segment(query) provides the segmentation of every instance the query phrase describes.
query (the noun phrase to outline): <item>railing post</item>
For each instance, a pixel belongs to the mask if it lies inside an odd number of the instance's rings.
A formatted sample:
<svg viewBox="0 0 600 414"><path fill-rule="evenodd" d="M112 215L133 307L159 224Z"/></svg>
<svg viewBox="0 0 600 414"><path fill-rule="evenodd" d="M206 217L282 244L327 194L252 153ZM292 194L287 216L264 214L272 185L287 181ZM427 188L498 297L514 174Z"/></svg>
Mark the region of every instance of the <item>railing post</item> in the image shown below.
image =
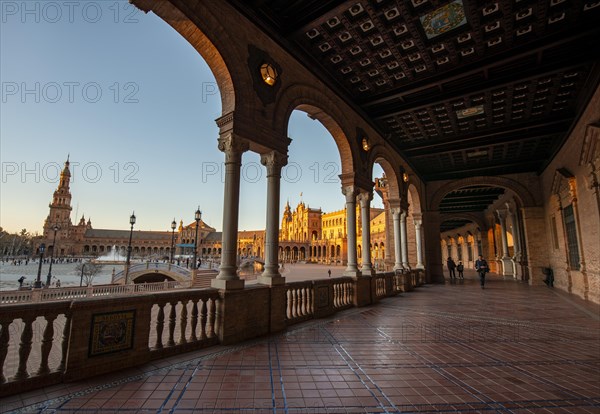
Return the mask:
<svg viewBox="0 0 600 414"><path fill-rule="evenodd" d="M57 317L57 315L45 315L46 323L46 327L44 331L42 342L41 351L41 360L37 375L44 375L49 373L50 371L48 364L49 354L52 347L54 333L54 329L53 325L54 321Z"/></svg>
<svg viewBox="0 0 600 414"><path fill-rule="evenodd" d="M0 336L0 384L5 383L6 379L3 373L3 369L8 350L8 344L10 337L9 327L12 321L6 320L0 320L0 327L1 331Z"/></svg>
<svg viewBox="0 0 600 414"><path fill-rule="evenodd" d="M25 325L22 332L21 339L19 347L19 359L18 368L16 373L14 377L15 380L21 380L25 379L29 377L27 370L27 362L31 351L32 345L32 339L33 335L32 326L35 317L29 316L22 319Z"/></svg>

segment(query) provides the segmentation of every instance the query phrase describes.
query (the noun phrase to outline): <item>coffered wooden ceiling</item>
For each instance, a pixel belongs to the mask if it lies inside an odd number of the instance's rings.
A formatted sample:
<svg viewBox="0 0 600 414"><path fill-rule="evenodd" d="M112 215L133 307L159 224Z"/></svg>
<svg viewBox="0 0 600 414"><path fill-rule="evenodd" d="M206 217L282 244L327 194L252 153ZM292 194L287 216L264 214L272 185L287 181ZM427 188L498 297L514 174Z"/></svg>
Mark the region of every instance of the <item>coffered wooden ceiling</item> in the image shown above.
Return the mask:
<svg viewBox="0 0 600 414"><path fill-rule="evenodd" d="M600 0L351 0L261 0L253 1L229 0L242 12L326 82L370 121L408 161L425 181L522 172L539 173L560 148L600 80Z"/></svg>

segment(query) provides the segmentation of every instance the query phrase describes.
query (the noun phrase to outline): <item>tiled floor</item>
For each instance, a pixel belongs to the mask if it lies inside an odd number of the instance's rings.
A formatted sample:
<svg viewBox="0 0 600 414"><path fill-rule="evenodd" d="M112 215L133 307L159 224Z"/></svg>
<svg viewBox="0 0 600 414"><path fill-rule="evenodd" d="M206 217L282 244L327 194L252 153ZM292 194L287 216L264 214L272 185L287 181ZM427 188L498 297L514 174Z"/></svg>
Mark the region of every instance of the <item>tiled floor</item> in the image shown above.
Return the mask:
<svg viewBox="0 0 600 414"><path fill-rule="evenodd" d="M57 386L0 400L1 411L56 413L193 413L365 413L430 412L567 413L600 413L600 316L598 307L545 287L531 287L514 281L492 276L483 291L473 279L451 284L425 286L404 295L383 300L376 306L343 312L330 319L318 320L292 327L286 333L230 347L217 347L157 362L153 365L80 383Z"/></svg>

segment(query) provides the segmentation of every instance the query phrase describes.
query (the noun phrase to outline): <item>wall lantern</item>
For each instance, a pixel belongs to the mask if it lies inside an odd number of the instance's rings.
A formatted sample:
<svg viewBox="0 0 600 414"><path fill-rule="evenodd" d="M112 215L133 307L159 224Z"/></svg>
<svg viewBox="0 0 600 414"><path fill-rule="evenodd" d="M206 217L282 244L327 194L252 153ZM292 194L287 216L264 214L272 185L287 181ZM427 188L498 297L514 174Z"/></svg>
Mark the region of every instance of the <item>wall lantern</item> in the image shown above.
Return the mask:
<svg viewBox="0 0 600 414"><path fill-rule="evenodd" d="M409 180L409 177L407 173L405 173L407 172L403 173L403 180L406 184Z"/></svg>
<svg viewBox="0 0 600 414"><path fill-rule="evenodd" d="M261 65L260 70L261 76L263 80L267 85L272 86L276 83L278 75L277 71L272 65L268 63L265 63Z"/></svg>
<svg viewBox="0 0 600 414"><path fill-rule="evenodd" d="M368 140L366 137L362 139L362 147L364 151L369 151L370 147L370 145Z"/></svg>

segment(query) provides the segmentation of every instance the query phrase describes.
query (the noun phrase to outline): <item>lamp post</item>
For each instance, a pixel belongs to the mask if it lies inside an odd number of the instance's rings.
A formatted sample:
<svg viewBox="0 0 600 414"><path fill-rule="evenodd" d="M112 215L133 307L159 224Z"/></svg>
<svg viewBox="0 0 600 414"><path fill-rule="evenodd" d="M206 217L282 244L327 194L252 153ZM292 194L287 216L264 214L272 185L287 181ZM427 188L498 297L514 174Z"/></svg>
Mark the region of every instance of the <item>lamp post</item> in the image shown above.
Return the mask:
<svg viewBox="0 0 600 414"><path fill-rule="evenodd" d="M52 274L51 275L53 260L54 252L56 249L56 238L57 232L60 228L56 223L53 227L54 234L53 237L53 242L50 261L49 271L47 275L46 284L46 289L50 286Z"/></svg>
<svg viewBox="0 0 600 414"><path fill-rule="evenodd" d="M192 269L197 269L197 262L196 264L197 256L197 245L198 231L199 223L201 219L201 214L202 214L199 208L199 206L195 213L195 219L196 223L195 232L194 246L193 259Z"/></svg>
<svg viewBox="0 0 600 414"><path fill-rule="evenodd" d="M41 271L43 256L45 248L45 244L43 242L39 247L40 256L39 259L39 264L38 269L37 278L34 284L34 288L41 288Z"/></svg>
<svg viewBox="0 0 600 414"><path fill-rule="evenodd" d="M174 263L173 262L174 248L174 233L176 226L176 222L174 218L171 224L172 234L170 258L170 264Z"/></svg>
<svg viewBox="0 0 600 414"><path fill-rule="evenodd" d="M125 284L129 284L129 267L132 248L131 244L132 242L132 238L133 228L136 221L136 217L134 213L134 211L130 217L130 224L131 226L129 240L127 254L126 262L125 277Z"/></svg>

